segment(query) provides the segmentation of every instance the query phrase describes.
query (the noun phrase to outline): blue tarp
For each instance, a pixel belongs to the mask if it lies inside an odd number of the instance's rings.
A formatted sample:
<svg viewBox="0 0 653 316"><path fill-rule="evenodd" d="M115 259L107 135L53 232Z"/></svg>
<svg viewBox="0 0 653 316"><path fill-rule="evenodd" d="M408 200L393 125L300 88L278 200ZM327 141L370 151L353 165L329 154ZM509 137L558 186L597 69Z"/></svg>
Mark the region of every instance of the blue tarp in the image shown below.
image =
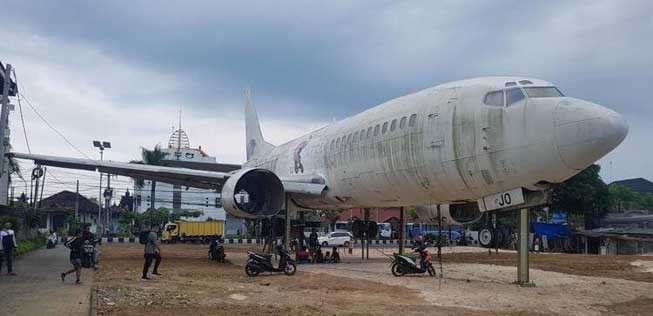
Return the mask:
<svg viewBox="0 0 653 316"><path fill-rule="evenodd" d="M566 225L558 224L554 224L542 223L532 222L532 232L540 236L546 235L548 240L552 240L569 237L569 231Z"/></svg>

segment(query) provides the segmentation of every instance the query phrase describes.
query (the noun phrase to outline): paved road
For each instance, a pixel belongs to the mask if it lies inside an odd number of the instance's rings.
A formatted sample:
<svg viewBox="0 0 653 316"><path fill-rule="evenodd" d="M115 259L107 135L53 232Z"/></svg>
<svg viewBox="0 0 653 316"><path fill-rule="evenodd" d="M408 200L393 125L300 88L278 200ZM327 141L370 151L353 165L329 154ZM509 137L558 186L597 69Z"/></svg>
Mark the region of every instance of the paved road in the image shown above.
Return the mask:
<svg viewBox="0 0 653 316"><path fill-rule="evenodd" d="M92 269L83 269L82 276L82 285L74 285L74 274L69 275L65 283L61 282L60 273L71 268L68 258L69 253L64 246L59 245L54 249L40 249L19 257L14 264L14 270L18 275L14 277L6 276L0 276L0 315L22 316L45 315L51 316L66 315L74 316L89 315L90 294L93 277Z"/></svg>

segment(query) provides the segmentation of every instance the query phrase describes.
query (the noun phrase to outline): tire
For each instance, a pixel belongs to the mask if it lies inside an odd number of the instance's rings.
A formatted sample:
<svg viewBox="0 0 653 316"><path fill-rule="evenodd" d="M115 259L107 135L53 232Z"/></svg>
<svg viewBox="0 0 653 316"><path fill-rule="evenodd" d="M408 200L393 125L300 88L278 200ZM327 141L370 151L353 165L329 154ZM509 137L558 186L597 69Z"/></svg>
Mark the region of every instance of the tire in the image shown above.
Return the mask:
<svg viewBox="0 0 653 316"><path fill-rule="evenodd" d="M284 274L288 275L286 276L291 276L295 274L296 272L296 266L294 263L290 262L288 262L287 264L286 262L286 266L284 269Z"/></svg>
<svg viewBox="0 0 653 316"><path fill-rule="evenodd" d="M405 275L405 274L404 270L403 272L399 263L400 262L395 262L391 267L391 271L392 273L395 277L399 277Z"/></svg>
<svg viewBox="0 0 653 316"><path fill-rule="evenodd" d="M493 229L489 227L488 227L481 229L478 234L478 240L480 245L486 248L490 248L494 247L495 237L493 234Z"/></svg>
<svg viewBox="0 0 653 316"><path fill-rule="evenodd" d="M259 273L251 264L247 264L245 267L245 271L248 276L251 277L256 277Z"/></svg>
<svg viewBox="0 0 653 316"><path fill-rule="evenodd" d="M324 241L322 244L322 247L327 247L328 246L328 242Z"/></svg>
<svg viewBox="0 0 653 316"><path fill-rule="evenodd" d="M349 241L345 241L343 245L344 247L349 248L350 244L350 242Z"/></svg>
<svg viewBox="0 0 653 316"><path fill-rule="evenodd" d="M427 269L429 275L433 277L435 277L437 274L435 270L435 269L432 264L428 264Z"/></svg>

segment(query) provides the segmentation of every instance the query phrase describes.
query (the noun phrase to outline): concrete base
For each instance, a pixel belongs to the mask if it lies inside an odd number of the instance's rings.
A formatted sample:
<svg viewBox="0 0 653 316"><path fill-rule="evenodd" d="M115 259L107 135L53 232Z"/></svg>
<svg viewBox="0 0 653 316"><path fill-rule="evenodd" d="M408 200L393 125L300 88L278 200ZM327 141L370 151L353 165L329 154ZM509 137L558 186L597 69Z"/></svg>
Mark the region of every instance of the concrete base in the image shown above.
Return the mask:
<svg viewBox="0 0 653 316"><path fill-rule="evenodd" d="M528 282L524 283L518 281L514 281L513 284L518 285L521 287L532 288L536 287L536 284L532 282Z"/></svg>

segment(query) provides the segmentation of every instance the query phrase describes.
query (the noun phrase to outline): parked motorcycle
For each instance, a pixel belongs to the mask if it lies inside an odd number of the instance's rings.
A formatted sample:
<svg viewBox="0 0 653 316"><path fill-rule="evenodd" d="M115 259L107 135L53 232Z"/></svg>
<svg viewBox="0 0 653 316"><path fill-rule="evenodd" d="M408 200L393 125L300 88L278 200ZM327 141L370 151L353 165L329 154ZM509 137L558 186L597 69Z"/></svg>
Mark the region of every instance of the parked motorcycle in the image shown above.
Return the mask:
<svg viewBox="0 0 653 316"><path fill-rule="evenodd" d="M219 238L217 239L213 239L210 244L210 249L209 247L208 255L209 259L223 263L225 262L226 255L224 250L223 243L222 245L223 240Z"/></svg>
<svg viewBox="0 0 653 316"><path fill-rule="evenodd" d="M97 244L97 240L90 240L88 239L84 241L83 249L82 264L83 268L92 268L90 267L96 268L97 264L97 262L95 262L95 250L96 252L95 245Z"/></svg>
<svg viewBox="0 0 653 316"><path fill-rule="evenodd" d="M393 260L391 264L391 271L393 275L397 277L402 276L406 274L416 274L427 273L431 276L436 276L436 271L432 264L431 260L431 256L425 246L423 246L413 250L418 253L421 259L419 266L413 258L404 255L396 254L398 253L393 254Z"/></svg>
<svg viewBox="0 0 653 316"><path fill-rule="evenodd" d="M245 269L246 274L251 277L255 277L262 272L282 272L288 276L294 275L296 271L296 264L285 249L281 246L277 246L277 250L279 255L279 263L278 267L274 267L271 259L272 255L253 252L248 251L248 260Z"/></svg>
<svg viewBox="0 0 653 316"><path fill-rule="evenodd" d="M48 237L47 239L46 248L49 249L55 248L58 242L58 238L55 233L51 233Z"/></svg>

